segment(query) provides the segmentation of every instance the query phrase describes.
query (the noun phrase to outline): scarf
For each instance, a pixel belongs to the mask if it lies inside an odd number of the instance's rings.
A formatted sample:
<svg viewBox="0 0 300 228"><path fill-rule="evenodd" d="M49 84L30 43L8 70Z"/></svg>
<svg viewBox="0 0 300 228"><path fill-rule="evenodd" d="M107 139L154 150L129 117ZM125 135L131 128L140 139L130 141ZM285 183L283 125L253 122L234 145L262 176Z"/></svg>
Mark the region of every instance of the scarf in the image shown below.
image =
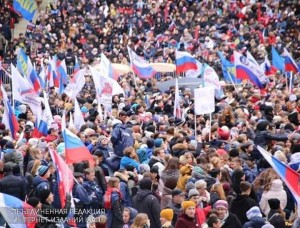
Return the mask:
<svg viewBox="0 0 300 228"><path fill-rule="evenodd" d="M119 189L110 187L108 187L108 188L104 195L104 208L107 209L111 209L112 206L111 199L112 192L117 192L119 196L120 199L122 199L122 195Z"/></svg>
<svg viewBox="0 0 300 228"><path fill-rule="evenodd" d="M227 210L227 213L225 215L223 219L221 219L221 226L223 226L225 224L226 220L229 216L229 212Z"/></svg>

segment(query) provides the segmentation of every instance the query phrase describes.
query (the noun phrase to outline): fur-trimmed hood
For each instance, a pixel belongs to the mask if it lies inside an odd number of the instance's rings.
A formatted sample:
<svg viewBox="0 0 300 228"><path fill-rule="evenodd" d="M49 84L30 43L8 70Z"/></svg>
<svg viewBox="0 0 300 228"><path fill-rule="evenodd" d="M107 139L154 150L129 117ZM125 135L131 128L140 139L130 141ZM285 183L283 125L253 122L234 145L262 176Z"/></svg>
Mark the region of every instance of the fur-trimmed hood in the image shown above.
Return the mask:
<svg viewBox="0 0 300 228"><path fill-rule="evenodd" d="M120 172L117 171L114 173L114 177L118 177L120 180L121 181L128 182L128 177L129 179L128 175L126 175Z"/></svg>

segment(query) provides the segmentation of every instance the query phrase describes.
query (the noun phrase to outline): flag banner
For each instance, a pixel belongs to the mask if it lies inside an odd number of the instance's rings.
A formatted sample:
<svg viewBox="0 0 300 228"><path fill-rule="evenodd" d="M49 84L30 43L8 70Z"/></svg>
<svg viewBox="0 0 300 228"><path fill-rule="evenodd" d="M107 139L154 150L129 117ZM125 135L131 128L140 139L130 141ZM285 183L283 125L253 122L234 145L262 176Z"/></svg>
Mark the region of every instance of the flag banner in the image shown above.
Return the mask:
<svg viewBox="0 0 300 228"><path fill-rule="evenodd" d="M67 86L64 90L64 93L68 95L72 100L75 99L79 92L81 91L85 84L85 79L84 74L86 70L87 69L81 69L80 71L79 69L73 77L72 80L70 80L68 85Z"/></svg>
<svg viewBox="0 0 300 228"><path fill-rule="evenodd" d="M95 162L92 155L91 154L88 149L80 139L80 138L67 129L66 128L63 132L63 136L65 144L65 155L66 163L69 164L78 163L84 161L89 161L91 167L93 167L95 163Z"/></svg>
<svg viewBox="0 0 300 228"><path fill-rule="evenodd" d="M227 82L234 84L239 84L243 81L241 80L236 78L236 70L235 65L226 59L222 53L223 52L218 51L217 53L221 61L221 64L224 80Z"/></svg>
<svg viewBox="0 0 300 228"><path fill-rule="evenodd" d="M265 75L262 69L254 63L253 62L248 60L246 57L239 53L235 51L234 52L234 62L236 69L236 77L240 79L244 79L249 80L260 89L264 89L264 87L262 83L264 81Z"/></svg>
<svg viewBox="0 0 300 228"><path fill-rule="evenodd" d="M181 119L182 117L182 111L180 107L180 97L179 93L178 78L176 78L175 85L175 93L174 108L173 115L177 118Z"/></svg>
<svg viewBox="0 0 300 228"><path fill-rule="evenodd" d="M14 0L13 3L13 7L14 7L16 11L20 12L20 13L23 17L25 19L28 21L32 21L33 18L37 8L36 2L33 0Z"/></svg>
<svg viewBox="0 0 300 228"><path fill-rule="evenodd" d="M217 91L221 90L221 86L218 75L217 74L213 68L206 64L204 67L203 76L204 83L205 87L212 87Z"/></svg>
<svg viewBox="0 0 300 228"><path fill-rule="evenodd" d="M24 48L19 48L19 52L17 56L17 69L22 75L26 77L28 74L28 57L25 53L23 49Z"/></svg>
<svg viewBox="0 0 300 228"><path fill-rule="evenodd" d="M197 60L196 59L197 68L195 71L194 69L186 71L185 76L187 77L196 78L200 76L203 72L203 64Z"/></svg>
<svg viewBox="0 0 300 228"><path fill-rule="evenodd" d="M284 58L280 56L276 49L273 46L272 49L272 65L278 69L282 72L286 71L285 70L285 62Z"/></svg>
<svg viewBox="0 0 300 228"><path fill-rule="evenodd" d="M291 55L286 48L284 48L283 57L284 55L285 63L285 71L290 72L296 73L300 72L300 69L299 69L297 64L294 59L293 59Z"/></svg>
<svg viewBox="0 0 300 228"><path fill-rule="evenodd" d="M81 126L85 124L84 118L80 109L79 103L78 103L77 99L74 99L74 121L73 119L74 127L79 131L81 127Z"/></svg>
<svg viewBox="0 0 300 228"><path fill-rule="evenodd" d="M176 74L185 72L189 70L197 70L198 68L197 64L196 59L187 52L179 51L176 50Z"/></svg>
<svg viewBox="0 0 300 228"><path fill-rule="evenodd" d="M204 87L202 88L198 88L194 90L194 97L196 97L199 99L195 99L195 114L198 115L213 113L215 110L215 88L213 87Z"/></svg>
<svg viewBox="0 0 300 228"><path fill-rule="evenodd" d="M298 173L290 167L280 161L267 151L262 148L263 147L257 146L257 148L259 151L267 161L282 179L284 183L288 186L289 190L292 192L293 196L297 202L299 208L300 198L300 187L299 183L300 179L300 174ZM298 214L300 213L298 210Z"/></svg>

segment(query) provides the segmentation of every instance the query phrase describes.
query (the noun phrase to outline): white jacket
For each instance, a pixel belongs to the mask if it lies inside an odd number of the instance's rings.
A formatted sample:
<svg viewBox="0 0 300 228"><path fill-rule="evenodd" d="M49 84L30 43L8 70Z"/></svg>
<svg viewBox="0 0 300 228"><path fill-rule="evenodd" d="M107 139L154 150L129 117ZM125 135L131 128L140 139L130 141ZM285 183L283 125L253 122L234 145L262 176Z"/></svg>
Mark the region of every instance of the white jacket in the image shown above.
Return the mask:
<svg viewBox="0 0 300 228"><path fill-rule="evenodd" d="M276 179L272 181L272 183L271 187L269 191L264 191L262 195L262 197L259 204L260 204L260 207L263 213L266 215L269 213L270 209L268 202L269 199L275 198L280 200L280 205L281 209L284 209L286 207L287 203L287 196L286 192L283 188L283 183L280 179Z"/></svg>

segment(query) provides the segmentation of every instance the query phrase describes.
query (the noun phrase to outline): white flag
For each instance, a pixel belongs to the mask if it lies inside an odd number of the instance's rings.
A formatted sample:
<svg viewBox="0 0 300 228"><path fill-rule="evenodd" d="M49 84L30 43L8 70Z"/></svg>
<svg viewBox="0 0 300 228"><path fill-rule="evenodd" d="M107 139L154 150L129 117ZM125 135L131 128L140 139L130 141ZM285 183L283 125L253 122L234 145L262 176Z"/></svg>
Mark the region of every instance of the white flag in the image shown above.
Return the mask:
<svg viewBox="0 0 300 228"><path fill-rule="evenodd" d="M74 100L74 124L75 128L79 131L82 125L86 124L85 123L82 113L80 109L80 107L76 98Z"/></svg>
<svg viewBox="0 0 300 228"><path fill-rule="evenodd" d="M65 89L64 92L66 94L73 100L74 100L80 91L81 91L85 84L85 79L84 74L86 70L87 69L82 69L78 71L77 71L75 75L73 77L69 82L69 83Z"/></svg>

